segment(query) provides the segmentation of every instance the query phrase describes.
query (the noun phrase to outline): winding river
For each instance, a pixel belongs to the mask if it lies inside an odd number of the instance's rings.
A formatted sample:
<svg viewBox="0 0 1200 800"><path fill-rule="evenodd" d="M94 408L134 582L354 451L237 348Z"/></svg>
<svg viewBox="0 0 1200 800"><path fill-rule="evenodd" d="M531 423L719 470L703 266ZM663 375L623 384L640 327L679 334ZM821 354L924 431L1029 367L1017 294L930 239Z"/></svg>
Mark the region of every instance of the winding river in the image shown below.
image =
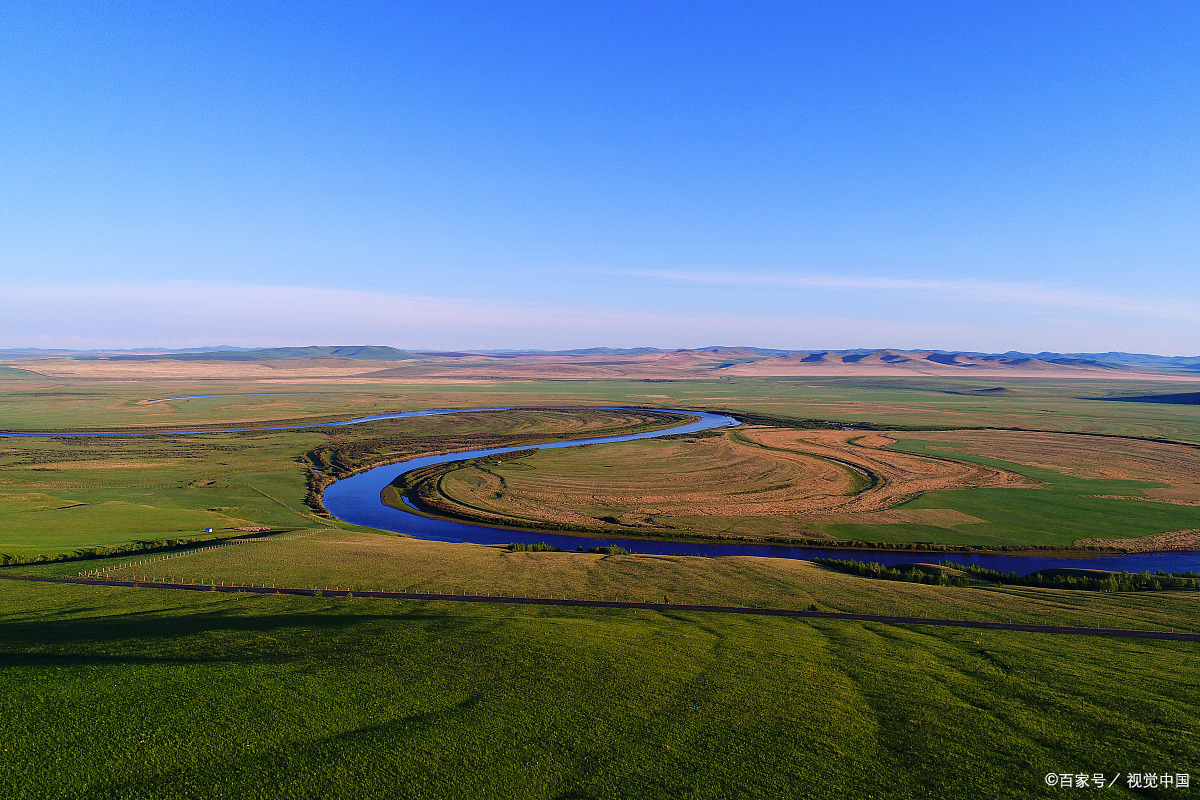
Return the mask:
<svg viewBox="0 0 1200 800"><path fill-rule="evenodd" d="M949 560L1022 575L1054 567L1086 568L1119 571L1200 571L1200 551L1133 554L1077 558L979 553L938 553L801 547L782 545L690 542L586 536L516 530L421 516L383 504L380 493L403 473L425 466L531 449L551 449L628 441L735 426L738 420L724 415L687 410L673 410L699 418L694 422L651 432L464 451L421 457L373 468L334 483L324 491L324 504L332 515L345 522L395 532L426 540L493 545L546 543L564 549L616 545L634 553L667 555L752 556L804 559L819 557L852 559L893 565L924 561ZM351 425L380 420L470 412L515 410L508 407L409 411L368 416L337 422L231 429L53 433L0 432L0 438L61 438L83 436L136 436L279 431ZM538 407L550 410L632 410L608 407Z"/></svg>
<svg viewBox="0 0 1200 800"><path fill-rule="evenodd" d="M783 545L688 542L572 535L543 531L523 531L420 516L384 504L380 497L382 491L404 473L430 465L530 449L547 449L636 440L738 425L737 421L729 416L696 411L674 410L699 417L699 421L658 431L607 437L562 441L536 445L483 449L421 457L371 469L332 484L324 493L324 503L329 513L346 522L409 535L420 539L493 545L546 543L566 550L615 544L633 553L669 555L756 556L808 559L818 557L852 559L893 565L924 561L950 560L1023 575L1054 567L1088 568L1118 571L1200 571L1200 552L1152 553L1080 558L1004 555L989 553L924 553L801 547Z"/></svg>

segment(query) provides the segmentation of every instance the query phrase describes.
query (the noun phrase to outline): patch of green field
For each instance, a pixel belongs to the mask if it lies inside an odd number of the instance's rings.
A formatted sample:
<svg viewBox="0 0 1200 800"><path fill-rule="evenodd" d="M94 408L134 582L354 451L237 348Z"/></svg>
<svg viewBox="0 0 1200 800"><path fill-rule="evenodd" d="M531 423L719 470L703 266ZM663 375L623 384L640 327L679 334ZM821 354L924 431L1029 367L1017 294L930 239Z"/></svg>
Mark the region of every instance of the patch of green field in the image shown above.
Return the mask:
<svg viewBox="0 0 1200 800"><path fill-rule="evenodd" d="M269 435L87 439L23 439L6 442L0 452L0 552L16 556L53 555L83 547L106 546L134 541L201 535L205 528L225 529L242 526L291 527L314 524L316 518L302 503L305 490L304 471L294 460L303 449L323 441L321 436L292 432Z"/></svg>
<svg viewBox="0 0 1200 800"><path fill-rule="evenodd" d="M222 425L245 422L265 422L309 418L345 419L410 408L401 399L383 392L344 390L323 384L296 388L258 385L251 382L211 384L204 383L130 382L107 383L54 381L48 385L17 386L0 391L0 430L41 431L79 431L130 428L166 428L174 426ZM242 394L238 397L200 398L146 404L144 400L200 394Z"/></svg>
<svg viewBox="0 0 1200 800"><path fill-rule="evenodd" d="M747 618L706 614L229 596L0 583L0 787L9 797L168 798L450 798L1011 797L1054 796L1041 782L1045 772L1192 772L1200 754L1200 724L1190 710L1200 698L1200 668L1193 645L836 622Z"/></svg>
<svg viewBox="0 0 1200 800"><path fill-rule="evenodd" d="M34 373L14 367L6 366L0 366L0 379L9 378L15 378L22 379L39 377Z"/></svg>
<svg viewBox="0 0 1200 800"><path fill-rule="evenodd" d="M952 457L1014 471L1042 484L1036 489L1004 488L979 488L928 492L898 507L904 509L951 509L976 516L985 522L947 528L911 525L837 525L826 527L829 532L842 537L883 541L934 541L970 545L1009 545L1020 544L1066 546L1085 538L1129 538L1200 527L1200 507L1104 498L1095 495L1141 496L1142 490L1166 485L1139 481L1079 478L1044 469L959 452L945 444L903 438L892 447L912 452Z"/></svg>
<svg viewBox="0 0 1200 800"><path fill-rule="evenodd" d="M94 546L103 546L122 543L137 539L161 539L184 534L198 536L206 527L227 529L254 523L216 512L156 507L123 500L97 500L93 493L90 504L56 497L58 504L55 508L29 509L18 503L9 503L0 495L0 509L3 513L4 524L0 531L0 552L15 555L36 554Z"/></svg>
<svg viewBox="0 0 1200 800"><path fill-rule="evenodd" d="M305 504L307 471L301 460L307 452L323 459L321 466L334 472L425 453L618 433L675 424L661 415L608 412L527 411L478 413L390 420L336 428L256 433L89 438L37 438L0 440L0 553L17 556L52 555L84 547L105 546L135 541L200 535L204 529L249 526L289 527L338 523L320 518ZM18 499L35 495L44 498L29 504Z"/></svg>

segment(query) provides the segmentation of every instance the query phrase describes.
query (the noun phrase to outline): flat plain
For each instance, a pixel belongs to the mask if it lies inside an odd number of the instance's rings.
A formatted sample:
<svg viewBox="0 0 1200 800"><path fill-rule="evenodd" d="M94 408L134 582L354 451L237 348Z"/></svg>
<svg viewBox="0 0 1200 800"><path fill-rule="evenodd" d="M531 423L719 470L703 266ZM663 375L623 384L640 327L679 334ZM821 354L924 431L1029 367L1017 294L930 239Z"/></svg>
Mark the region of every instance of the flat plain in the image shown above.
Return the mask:
<svg viewBox="0 0 1200 800"><path fill-rule="evenodd" d="M1025 797L1055 794L1042 783L1046 772L1200 772L1196 644L712 614L174 592L0 581L0 786L12 797ZM123 364L120 376L46 377L16 364L0 376L0 430L130 431L322 421L421 408L592 405L720 410L743 414L751 424L733 433L549 451L486 469L542 518L559 508L636 523L639 504L656 503L655 519L699 535L729 522L752 536L786 533L952 542L1070 544L1089 537L1108 541L1199 527L1195 493L1200 408L1088 398L1189 390L1187 382L967 379L921 376L577 380L352 378L158 374L156 365ZM505 548L429 542L352 527L321 514L310 501L313 477L428 452L645 429L651 417L635 412L520 411L395 420L341 428L143 437L0 439L0 553L54 557L80 549L265 527L279 532L256 541L1 568L3 575L73 576L92 569L117 578L729 604L1158 630L1189 630L1199 617L1195 591L1092 592L995 585L937 586L845 575L798 560L509 552ZM477 500L503 500L485 492L465 470L454 479ZM243 396L145 402L214 393ZM874 496L872 474L889 479ZM672 475L677 503L665 503Z"/></svg>

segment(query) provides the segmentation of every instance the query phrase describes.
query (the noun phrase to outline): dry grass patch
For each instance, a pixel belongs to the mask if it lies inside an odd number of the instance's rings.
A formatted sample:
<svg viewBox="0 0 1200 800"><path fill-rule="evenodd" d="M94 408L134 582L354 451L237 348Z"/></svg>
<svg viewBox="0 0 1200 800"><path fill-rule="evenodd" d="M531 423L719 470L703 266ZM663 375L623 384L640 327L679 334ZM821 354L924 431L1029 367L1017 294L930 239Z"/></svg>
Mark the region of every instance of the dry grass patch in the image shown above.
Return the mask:
<svg viewBox="0 0 1200 800"><path fill-rule="evenodd" d="M894 510L893 506L926 491L975 487L1030 487L1029 479L994 467L881 449L895 440L885 436L849 431L803 431L747 426L724 436L624 443L537 454L514 461L469 465L441 476L437 487L450 512L494 522L554 524L568 527L682 528L692 532L746 535L814 536L813 523L902 523L950 526L980 522L969 513L936 509Z"/></svg>
<svg viewBox="0 0 1200 800"><path fill-rule="evenodd" d="M841 512L874 512L888 509L916 495L936 490L990 487L1011 487L1028 488L1032 485L1026 477L1002 469L959 461L881 449L896 441L889 437L852 431L798 430L767 428L750 428L742 436L761 446L791 451L810 457L824 458L860 471L872 477L872 484L866 489L831 505L829 509ZM803 509L807 511L825 510L815 507Z"/></svg>
<svg viewBox="0 0 1200 800"><path fill-rule="evenodd" d="M1174 551L1179 552L1200 550L1200 529L1194 529L1146 536L1121 539L1081 539L1078 544L1084 546L1102 546L1123 548L1135 551L1152 552Z"/></svg>
<svg viewBox="0 0 1200 800"><path fill-rule="evenodd" d="M332 378L358 376L378 368L381 363L340 359L302 359L243 362L219 361L177 361L171 360L137 361L83 360L56 358L24 363L24 368L48 377L82 379L131 379L146 380L217 379L310 378Z"/></svg>
<svg viewBox="0 0 1200 800"><path fill-rule="evenodd" d="M950 455L957 451L1048 469L1077 477L1151 481L1200 485L1200 448L1185 445L1112 437L1034 432L981 430L977 431L947 431L905 433L906 438L959 445Z"/></svg>
<svg viewBox="0 0 1200 800"><path fill-rule="evenodd" d="M78 470L144 469L151 469L166 468L176 466L181 462L177 459L164 459L160 461L95 460L89 461L68 461L41 463L28 467L32 471L45 470L65 471Z"/></svg>
<svg viewBox="0 0 1200 800"><path fill-rule="evenodd" d="M1005 460L1088 479L1115 479L1159 482L1171 485L1144 488L1142 497L1107 495L1098 495L1106 499L1148 500L1181 505L1200 505L1200 448L1186 445L1113 437L1014 431L913 432L912 437L956 446L948 455L959 452Z"/></svg>

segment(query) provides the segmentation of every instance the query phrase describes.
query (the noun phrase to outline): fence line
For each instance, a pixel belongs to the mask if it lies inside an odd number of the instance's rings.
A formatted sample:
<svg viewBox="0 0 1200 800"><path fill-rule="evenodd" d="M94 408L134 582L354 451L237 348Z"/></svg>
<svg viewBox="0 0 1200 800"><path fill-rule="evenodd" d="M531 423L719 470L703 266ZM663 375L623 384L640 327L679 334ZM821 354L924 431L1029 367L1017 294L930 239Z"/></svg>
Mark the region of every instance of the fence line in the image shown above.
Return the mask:
<svg viewBox="0 0 1200 800"><path fill-rule="evenodd" d="M202 547L166 553L123 564L90 570L77 573L77 577L89 578L109 577L112 572L149 564L239 544L268 541L276 537L253 537L255 538L234 539Z"/></svg>

